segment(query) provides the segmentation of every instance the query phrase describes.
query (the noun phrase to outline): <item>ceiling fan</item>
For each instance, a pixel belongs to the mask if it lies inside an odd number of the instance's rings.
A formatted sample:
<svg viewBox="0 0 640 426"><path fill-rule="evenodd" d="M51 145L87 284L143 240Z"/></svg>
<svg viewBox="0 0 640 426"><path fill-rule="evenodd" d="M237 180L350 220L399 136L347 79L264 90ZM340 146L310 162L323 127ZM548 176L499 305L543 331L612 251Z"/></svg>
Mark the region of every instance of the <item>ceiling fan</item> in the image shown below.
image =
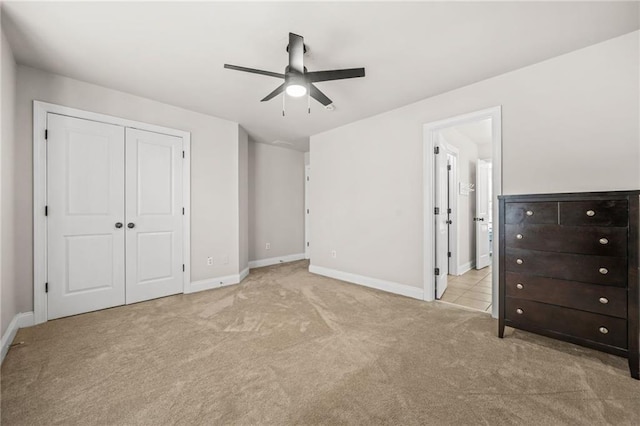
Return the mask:
<svg viewBox="0 0 640 426"><path fill-rule="evenodd" d="M293 97L301 97L308 93L313 98L326 107L332 104L332 100L319 90L313 83L327 81L361 77L365 77L365 68L357 68L308 72L304 64L304 53L306 53L306 48L303 37L293 33L289 33L289 42L287 49L289 56L289 64L285 69L284 74L250 68L227 64L224 64L224 68L258 74L284 79L283 83L261 100L262 102L267 101L284 92Z"/></svg>

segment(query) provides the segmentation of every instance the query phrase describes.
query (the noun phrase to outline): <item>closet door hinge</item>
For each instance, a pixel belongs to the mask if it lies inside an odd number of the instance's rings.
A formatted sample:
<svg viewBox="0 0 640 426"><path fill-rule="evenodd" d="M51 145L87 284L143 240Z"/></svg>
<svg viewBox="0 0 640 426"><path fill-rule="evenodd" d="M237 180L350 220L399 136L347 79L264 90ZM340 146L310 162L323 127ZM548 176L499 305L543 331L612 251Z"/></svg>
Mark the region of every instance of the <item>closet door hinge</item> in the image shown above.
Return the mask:
<svg viewBox="0 0 640 426"><path fill-rule="evenodd" d="M44 210L45 216L48 216L48 205L45 205L45 209Z"/></svg>
<svg viewBox="0 0 640 426"><path fill-rule="evenodd" d="M185 157L185 152L183 149L182 154L183 160Z"/></svg>
<svg viewBox="0 0 640 426"><path fill-rule="evenodd" d="M45 283L45 293L48 293L49 288L48 287L48 283L49 282Z"/></svg>
<svg viewBox="0 0 640 426"><path fill-rule="evenodd" d="M310 247L310 243L308 242L306 243L307 247Z"/></svg>
<svg viewBox="0 0 640 426"><path fill-rule="evenodd" d="M440 153L439 146L435 146L437 147L434 147L434 154L438 154Z"/></svg>
<svg viewBox="0 0 640 426"><path fill-rule="evenodd" d="M183 264L182 267L183 273L185 270L185 264Z"/></svg>
<svg viewBox="0 0 640 426"><path fill-rule="evenodd" d="M439 215L440 213L440 209L439 207L435 207L434 209L434 213L435 215Z"/></svg>
<svg viewBox="0 0 640 426"><path fill-rule="evenodd" d="M451 252L448 252L448 257L451 258L452 254Z"/></svg>
<svg viewBox="0 0 640 426"><path fill-rule="evenodd" d="M183 206L182 210L182 214L185 215L185 209Z"/></svg>
<svg viewBox="0 0 640 426"><path fill-rule="evenodd" d="M437 276L441 275L440 274L440 270L439 268L435 268L434 273Z"/></svg>
<svg viewBox="0 0 640 426"><path fill-rule="evenodd" d="M451 165L447 165L447 170L451 170L452 169Z"/></svg>
<svg viewBox="0 0 640 426"><path fill-rule="evenodd" d="M45 140L48 140L48 129L45 129Z"/></svg>

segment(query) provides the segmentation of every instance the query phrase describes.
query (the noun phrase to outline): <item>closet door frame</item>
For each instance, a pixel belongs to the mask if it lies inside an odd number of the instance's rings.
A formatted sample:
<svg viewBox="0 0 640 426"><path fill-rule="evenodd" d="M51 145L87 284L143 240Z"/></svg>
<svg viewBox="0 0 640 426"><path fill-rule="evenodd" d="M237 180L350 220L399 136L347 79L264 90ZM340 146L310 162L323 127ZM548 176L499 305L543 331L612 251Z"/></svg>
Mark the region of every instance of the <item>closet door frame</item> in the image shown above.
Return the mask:
<svg viewBox="0 0 640 426"><path fill-rule="evenodd" d="M154 125L98 113L91 112L39 101L33 101L33 254L33 272L34 324L46 323L48 317L46 283L48 282L47 271L47 217L44 212L47 205L47 151L46 147L47 115L51 113L82 119L164 134L182 138L184 160L182 174L182 191L184 211L183 220L183 261L184 265L183 284L183 292L189 291L190 286L190 154L191 136L190 132Z"/></svg>

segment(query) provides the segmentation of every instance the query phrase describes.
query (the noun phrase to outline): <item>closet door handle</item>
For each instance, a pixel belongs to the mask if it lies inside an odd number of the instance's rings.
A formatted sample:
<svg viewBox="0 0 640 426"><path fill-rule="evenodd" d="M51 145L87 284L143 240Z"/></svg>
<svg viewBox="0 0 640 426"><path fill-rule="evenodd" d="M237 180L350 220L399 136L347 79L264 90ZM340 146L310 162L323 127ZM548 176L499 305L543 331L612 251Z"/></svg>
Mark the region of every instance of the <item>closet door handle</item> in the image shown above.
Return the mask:
<svg viewBox="0 0 640 426"><path fill-rule="evenodd" d="M131 229L135 227L135 224L131 222L127 224L127 227Z"/></svg>
<svg viewBox="0 0 640 426"><path fill-rule="evenodd" d="M115 225L115 227L119 229L123 227L123 224L121 222L117 222Z"/></svg>

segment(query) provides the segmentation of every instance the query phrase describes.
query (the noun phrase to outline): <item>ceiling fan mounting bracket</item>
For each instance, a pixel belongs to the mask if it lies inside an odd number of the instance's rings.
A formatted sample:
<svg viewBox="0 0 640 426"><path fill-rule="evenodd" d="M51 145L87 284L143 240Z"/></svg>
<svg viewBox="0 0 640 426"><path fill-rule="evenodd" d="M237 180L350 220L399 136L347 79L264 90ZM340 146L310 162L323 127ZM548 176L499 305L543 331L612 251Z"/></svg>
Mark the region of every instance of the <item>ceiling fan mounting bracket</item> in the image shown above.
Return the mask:
<svg viewBox="0 0 640 426"><path fill-rule="evenodd" d="M307 45L305 44L303 44L303 53L306 54L308 50ZM289 44L287 44L286 49L285 49L288 54L289 51Z"/></svg>

